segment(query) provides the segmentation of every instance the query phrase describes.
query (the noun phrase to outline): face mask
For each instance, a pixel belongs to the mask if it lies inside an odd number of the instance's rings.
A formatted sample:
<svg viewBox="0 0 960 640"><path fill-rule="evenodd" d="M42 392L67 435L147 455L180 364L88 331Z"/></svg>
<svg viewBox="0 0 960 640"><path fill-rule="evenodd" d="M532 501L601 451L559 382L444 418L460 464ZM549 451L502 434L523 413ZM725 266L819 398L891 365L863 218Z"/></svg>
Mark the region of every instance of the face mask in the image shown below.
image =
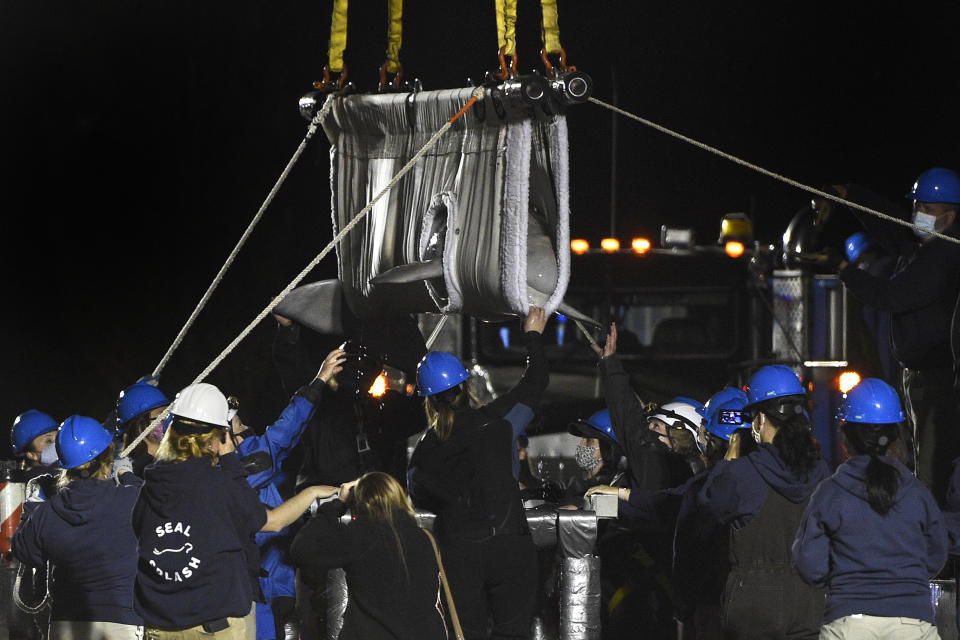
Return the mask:
<svg viewBox="0 0 960 640"><path fill-rule="evenodd" d="M600 463L601 459L595 457L597 448L583 445L577 445L575 459L577 466L585 472L589 472L596 468Z"/></svg>
<svg viewBox="0 0 960 640"><path fill-rule="evenodd" d="M46 466L52 465L58 461L58 456L55 443L51 443L41 451L40 464Z"/></svg>
<svg viewBox="0 0 960 640"><path fill-rule="evenodd" d="M937 217L920 211L913 212L913 223L917 226L913 228L914 234L921 239L926 239L931 237L932 232L936 231L936 225Z"/></svg>

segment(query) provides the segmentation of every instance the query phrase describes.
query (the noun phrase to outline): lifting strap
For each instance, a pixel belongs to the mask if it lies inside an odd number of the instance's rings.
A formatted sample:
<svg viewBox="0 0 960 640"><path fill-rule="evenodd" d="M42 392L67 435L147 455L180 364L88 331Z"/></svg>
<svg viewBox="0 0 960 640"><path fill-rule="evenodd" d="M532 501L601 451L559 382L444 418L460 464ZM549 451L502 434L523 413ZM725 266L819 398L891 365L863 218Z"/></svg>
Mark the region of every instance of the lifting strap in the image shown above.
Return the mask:
<svg viewBox="0 0 960 640"><path fill-rule="evenodd" d="M328 67L331 72L342 72L344 68L343 56L347 43L347 28L348 0L334 0L334 4L331 21L331 31L329 43L328 60Z"/></svg>
<svg viewBox="0 0 960 640"><path fill-rule="evenodd" d="M385 70L390 73L398 73L401 69L401 65L399 61L399 55L402 44L402 24L403 4L402 0L389 0L388 5L388 17L386 61Z"/></svg>
<svg viewBox="0 0 960 640"><path fill-rule="evenodd" d="M498 38L498 45L503 55L510 56L516 56L516 39L515 29L517 13L517 0L496 0L496 14Z"/></svg>
<svg viewBox="0 0 960 640"><path fill-rule="evenodd" d="M541 0L542 16L542 37L545 54L560 54L562 49L559 30L557 5L556 0Z"/></svg>

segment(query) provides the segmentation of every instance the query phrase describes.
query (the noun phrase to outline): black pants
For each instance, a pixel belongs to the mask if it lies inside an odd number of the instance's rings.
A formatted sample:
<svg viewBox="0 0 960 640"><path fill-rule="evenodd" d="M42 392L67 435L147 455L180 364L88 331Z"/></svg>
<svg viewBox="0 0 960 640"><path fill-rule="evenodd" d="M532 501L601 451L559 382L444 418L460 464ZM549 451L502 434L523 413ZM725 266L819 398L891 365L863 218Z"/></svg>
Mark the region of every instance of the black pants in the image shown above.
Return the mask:
<svg viewBox="0 0 960 640"><path fill-rule="evenodd" d="M725 590L721 624L724 638L728 640L818 640L824 605L824 592L810 587L794 571L783 571L731 572L728 577Z"/></svg>
<svg viewBox="0 0 960 640"><path fill-rule="evenodd" d="M952 472L952 460L960 454L960 430L957 425L957 408L956 395L953 388L953 373L949 368L922 370L903 369L903 379L905 412L912 425L916 450L916 475L930 490L939 504L943 505Z"/></svg>
<svg viewBox="0 0 960 640"><path fill-rule="evenodd" d="M468 640L490 638L497 639L516 639L529 637L536 604L538 569L535 549L530 535L498 535L481 541L472 541L446 537L439 541L444 565L464 634ZM492 614L492 634L488 636L488 618Z"/></svg>

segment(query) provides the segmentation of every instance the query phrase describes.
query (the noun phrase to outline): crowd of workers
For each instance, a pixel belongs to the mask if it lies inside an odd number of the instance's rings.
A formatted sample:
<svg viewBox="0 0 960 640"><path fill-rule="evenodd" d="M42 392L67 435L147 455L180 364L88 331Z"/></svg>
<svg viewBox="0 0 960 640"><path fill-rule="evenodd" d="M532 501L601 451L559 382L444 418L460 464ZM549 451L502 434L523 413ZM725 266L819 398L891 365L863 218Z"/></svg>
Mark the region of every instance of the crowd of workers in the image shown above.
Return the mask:
<svg viewBox="0 0 960 640"><path fill-rule="evenodd" d="M274 352L281 379L292 397L277 422L259 431L243 425L233 400L209 383L190 385L170 400L153 379L136 383L121 392L115 415L105 421L74 414L61 423L34 409L17 417L11 434L14 451L29 469L28 502L12 542L14 556L36 571L25 590L49 588L51 606L36 617L50 640L183 639L279 640L324 638L326 577L331 568L344 568L350 593L339 638L527 638L547 581L525 517L524 499L550 495L560 508L581 508L594 493L618 496L619 517L601 525L597 550L602 562L604 635L611 638L937 638L929 585L951 553L960 553L960 472L943 472L943 460L956 455L955 430L944 427L946 405L957 415L949 363L950 325L960 283L960 248L921 231L910 243L902 242L890 273L871 273L859 260L869 252L849 250L837 266L842 279L867 304L891 314L894 352L904 368L904 401L891 383L868 377L845 395L837 419L847 458L831 471L813 435L804 385L791 367L771 364L755 370L744 389L726 386L703 403L681 396L658 406L640 400L618 355L615 323L597 353L607 408L570 424L569 433L578 438L576 482L551 492L525 456L526 431L550 382L542 338L548 317L534 306L522 323L528 358L522 378L510 391L481 406L469 383L471 374L452 353L429 351L417 367L418 400L406 399L385 420L370 413L364 398L381 364L352 343L332 351L313 368L294 322L280 316ZM944 169L922 174L911 194L916 225L960 239L956 218L960 178ZM434 513L433 537L421 529L413 507ZM863 203L869 197L847 185L836 191ZM407 461L407 438L419 433L419 441ZM128 458L119 454L148 430Z"/></svg>

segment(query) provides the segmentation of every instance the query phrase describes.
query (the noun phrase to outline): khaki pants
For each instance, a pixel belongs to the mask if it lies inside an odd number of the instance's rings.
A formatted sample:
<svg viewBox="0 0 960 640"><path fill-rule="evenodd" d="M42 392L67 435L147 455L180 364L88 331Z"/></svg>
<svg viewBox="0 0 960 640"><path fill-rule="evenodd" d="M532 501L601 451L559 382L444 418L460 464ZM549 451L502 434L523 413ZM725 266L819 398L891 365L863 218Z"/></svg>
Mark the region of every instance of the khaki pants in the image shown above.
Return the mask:
<svg viewBox="0 0 960 640"><path fill-rule="evenodd" d="M928 622L911 618L889 617L881 617L859 614L839 618L823 626L820 632L820 640L940 640L936 627Z"/></svg>
<svg viewBox="0 0 960 640"><path fill-rule="evenodd" d="M51 621L49 628L48 640L143 640L143 628L139 626L107 622L55 621Z"/></svg>
<svg viewBox="0 0 960 640"><path fill-rule="evenodd" d="M213 633L203 631L202 625L182 630L165 630L149 628L145 629L145 640L247 640L247 618L231 618L227 619L229 623L229 628Z"/></svg>

